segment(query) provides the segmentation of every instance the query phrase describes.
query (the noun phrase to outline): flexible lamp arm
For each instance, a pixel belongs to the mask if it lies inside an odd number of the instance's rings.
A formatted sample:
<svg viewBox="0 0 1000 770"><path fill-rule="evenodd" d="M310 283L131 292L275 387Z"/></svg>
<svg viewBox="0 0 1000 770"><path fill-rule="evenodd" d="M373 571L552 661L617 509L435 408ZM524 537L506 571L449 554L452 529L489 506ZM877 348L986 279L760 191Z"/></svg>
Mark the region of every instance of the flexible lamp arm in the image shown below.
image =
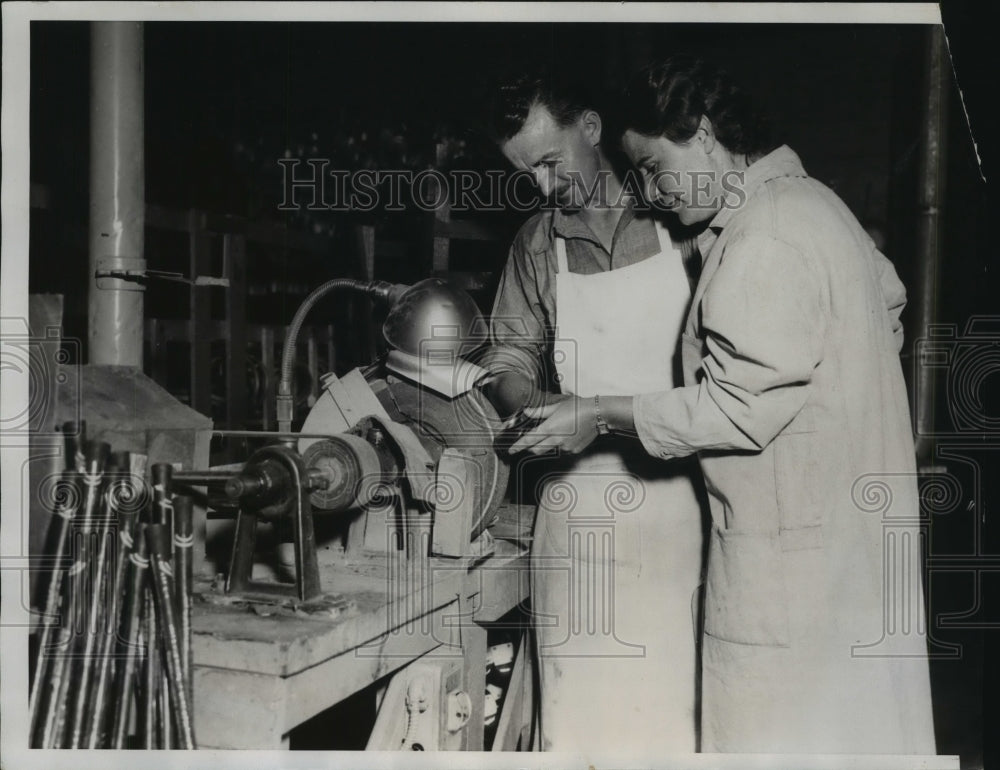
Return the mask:
<svg viewBox="0 0 1000 770"><path fill-rule="evenodd" d="M305 318L316 302L329 292L340 289L348 289L362 292L377 300L394 304L410 286L402 284L394 284L382 281L364 281L346 278L338 278L326 282L311 292L298 308L289 327L283 347L279 382L277 390L276 411L279 432L290 434L294 410L294 401L292 395L292 379L297 337Z"/></svg>

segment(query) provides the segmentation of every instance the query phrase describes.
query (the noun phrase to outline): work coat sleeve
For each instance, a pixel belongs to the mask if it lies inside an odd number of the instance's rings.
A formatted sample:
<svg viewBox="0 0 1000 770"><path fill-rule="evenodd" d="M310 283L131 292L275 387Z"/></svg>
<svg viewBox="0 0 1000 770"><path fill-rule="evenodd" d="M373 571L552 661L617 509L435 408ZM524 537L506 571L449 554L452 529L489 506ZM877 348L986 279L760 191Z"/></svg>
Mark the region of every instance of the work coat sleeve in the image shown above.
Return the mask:
<svg viewBox="0 0 1000 770"><path fill-rule="evenodd" d="M811 378L820 361L829 310L819 271L806 254L771 235L749 234L728 244L720 266L709 279L700 304L702 340L685 339L683 345L697 345L702 358L697 383L663 392L637 395L633 401L637 433L648 453L663 458L681 457L702 450L731 450L760 451L799 413L808 398Z"/></svg>
<svg viewBox="0 0 1000 770"><path fill-rule="evenodd" d="M904 339L904 333L901 315L907 300L905 287L899 278L892 262L886 257L872 244L872 253L881 289L889 315L896 349L897 353L902 351Z"/></svg>
<svg viewBox="0 0 1000 770"><path fill-rule="evenodd" d="M481 366L494 373L513 371L523 374L537 387L541 385L543 368L542 363L546 345L547 319L539 285L538 266L532 255L518 239L511 247L506 265L500 280L490 321L490 346L484 355Z"/></svg>

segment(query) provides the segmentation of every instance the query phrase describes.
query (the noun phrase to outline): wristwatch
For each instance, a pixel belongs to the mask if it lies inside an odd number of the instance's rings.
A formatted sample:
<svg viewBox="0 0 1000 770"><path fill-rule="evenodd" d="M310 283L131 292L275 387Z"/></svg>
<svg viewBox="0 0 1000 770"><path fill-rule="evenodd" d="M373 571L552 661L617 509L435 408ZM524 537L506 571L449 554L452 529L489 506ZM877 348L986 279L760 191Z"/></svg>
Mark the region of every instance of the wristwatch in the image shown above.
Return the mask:
<svg viewBox="0 0 1000 770"><path fill-rule="evenodd" d="M601 412L600 407L599 395L594 395L594 402L596 425L598 435L606 435L610 433L610 429Z"/></svg>

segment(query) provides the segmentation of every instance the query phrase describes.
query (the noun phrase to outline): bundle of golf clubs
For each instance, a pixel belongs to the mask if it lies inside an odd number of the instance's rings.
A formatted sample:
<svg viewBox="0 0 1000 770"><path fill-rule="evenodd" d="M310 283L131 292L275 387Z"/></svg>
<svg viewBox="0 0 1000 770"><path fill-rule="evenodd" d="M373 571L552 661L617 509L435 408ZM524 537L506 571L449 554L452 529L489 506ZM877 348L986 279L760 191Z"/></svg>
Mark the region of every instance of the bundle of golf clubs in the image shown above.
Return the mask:
<svg viewBox="0 0 1000 770"><path fill-rule="evenodd" d="M171 493L172 465L153 464L147 480L145 455L112 451L106 442L86 440L84 422L63 425L66 442L66 469L46 491L53 507L39 583L41 615L34 635L37 650L32 668L30 705L31 745L36 748L102 748L193 749L191 630L193 536L192 498Z"/></svg>

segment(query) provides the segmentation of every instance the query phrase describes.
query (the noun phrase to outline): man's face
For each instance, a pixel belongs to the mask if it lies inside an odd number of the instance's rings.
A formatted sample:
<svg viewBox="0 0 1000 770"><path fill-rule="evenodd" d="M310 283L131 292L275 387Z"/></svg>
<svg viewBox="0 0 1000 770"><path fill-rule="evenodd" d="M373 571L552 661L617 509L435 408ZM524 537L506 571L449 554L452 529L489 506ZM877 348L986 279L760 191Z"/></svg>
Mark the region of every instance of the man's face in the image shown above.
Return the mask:
<svg viewBox="0 0 1000 770"><path fill-rule="evenodd" d="M532 173L543 195L552 200L563 210L576 210L585 206L598 181L602 164L599 146L601 126L599 117L592 111L586 112L569 126L560 126L545 106L536 103L532 106L520 131L501 145L501 151L515 168Z"/></svg>
<svg viewBox="0 0 1000 770"><path fill-rule="evenodd" d="M697 135L687 142L676 143L662 136L650 137L629 130L624 133L622 142L625 153L642 174L648 200L660 208L673 212L683 224L690 225L711 219L720 210L722 203L718 185L719 169L715 160L705 150L704 144Z"/></svg>

